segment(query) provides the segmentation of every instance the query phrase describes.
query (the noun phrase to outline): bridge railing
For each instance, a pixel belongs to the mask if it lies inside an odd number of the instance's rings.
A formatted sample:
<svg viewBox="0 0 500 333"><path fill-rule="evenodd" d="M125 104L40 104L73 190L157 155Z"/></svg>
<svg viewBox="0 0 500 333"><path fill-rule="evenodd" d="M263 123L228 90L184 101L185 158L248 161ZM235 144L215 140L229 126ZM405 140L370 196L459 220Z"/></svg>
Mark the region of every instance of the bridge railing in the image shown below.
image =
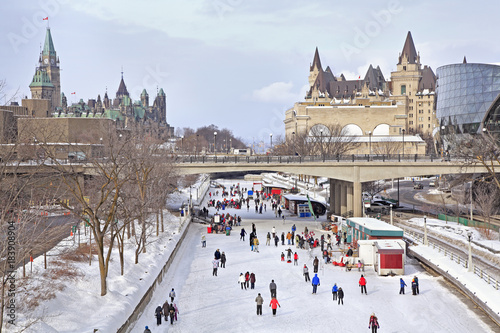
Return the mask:
<svg viewBox="0 0 500 333"><path fill-rule="evenodd" d="M367 162L371 161L378 162L415 162L419 161L434 162L448 161L452 160L449 156L444 158L436 155L408 154L394 154L390 155L380 154L353 154L347 155L308 155L304 156L296 155L259 155L249 156L227 155L208 155L204 156L186 155L179 155L175 158L177 163L222 163L220 164L230 163L234 164L241 163L268 163L266 164L274 163L282 164L295 163L322 162Z"/></svg>

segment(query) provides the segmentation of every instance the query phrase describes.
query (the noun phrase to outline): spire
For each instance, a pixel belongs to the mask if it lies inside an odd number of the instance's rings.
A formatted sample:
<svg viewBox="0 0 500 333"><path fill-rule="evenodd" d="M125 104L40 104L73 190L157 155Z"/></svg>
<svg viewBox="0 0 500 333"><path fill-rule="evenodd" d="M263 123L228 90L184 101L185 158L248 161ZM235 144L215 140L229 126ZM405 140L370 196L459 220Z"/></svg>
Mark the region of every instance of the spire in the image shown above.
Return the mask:
<svg viewBox="0 0 500 333"><path fill-rule="evenodd" d="M466 64L467 63L466 56L464 56L463 60L463 64Z"/></svg>
<svg viewBox="0 0 500 333"><path fill-rule="evenodd" d="M312 65L310 67L310 71L313 71L315 67L318 68L319 71L322 71L322 68L320 59L319 54L318 47L316 47L315 53Z"/></svg>
<svg viewBox="0 0 500 333"><path fill-rule="evenodd" d="M43 56L56 56L56 52L54 47L52 38L51 34L50 29L51 28L47 27L45 41L42 53Z"/></svg>
<svg viewBox="0 0 500 333"><path fill-rule="evenodd" d="M412 32L408 31L407 37L400 56L399 59L399 63L397 64L401 64L402 58L404 56L406 56L409 64L416 64L417 62L417 57L418 57L412 37L411 33Z"/></svg>
<svg viewBox="0 0 500 333"><path fill-rule="evenodd" d="M126 86L124 82L123 75L123 71L120 73L122 74L121 79L118 90L116 94L116 97L128 96L129 94L127 90Z"/></svg>

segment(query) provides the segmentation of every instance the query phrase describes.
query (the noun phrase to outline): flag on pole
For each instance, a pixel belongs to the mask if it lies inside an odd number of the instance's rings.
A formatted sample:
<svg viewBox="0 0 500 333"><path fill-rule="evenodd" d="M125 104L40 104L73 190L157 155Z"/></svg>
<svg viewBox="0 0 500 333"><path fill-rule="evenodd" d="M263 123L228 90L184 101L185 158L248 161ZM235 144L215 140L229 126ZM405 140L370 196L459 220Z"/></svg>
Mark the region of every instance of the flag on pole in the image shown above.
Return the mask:
<svg viewBox="0 0 500 333"><path fill-rule="evenodd" d="M71 94L76 94L76 92L72 92Z"/></svg>
<svg viewBox="0 0 500 333"><path fill-rule="evenodd" d="M310 200L309 195L307 195L309 209L314 218L315 222L316 221L316 217L314 212L313 209L312 204Z"/></svg>
<svg viewBox="0 0 500 333"><path fill-rule="evenodd" d="M44 17L46 18L43 18L43 20L48 20L48 17Z"/></svg>
<svg viewBox="0 0 500 333"><path fill-rule="evenodd" d="M360 77L359 75L358 79L362 78Z"/></svg>

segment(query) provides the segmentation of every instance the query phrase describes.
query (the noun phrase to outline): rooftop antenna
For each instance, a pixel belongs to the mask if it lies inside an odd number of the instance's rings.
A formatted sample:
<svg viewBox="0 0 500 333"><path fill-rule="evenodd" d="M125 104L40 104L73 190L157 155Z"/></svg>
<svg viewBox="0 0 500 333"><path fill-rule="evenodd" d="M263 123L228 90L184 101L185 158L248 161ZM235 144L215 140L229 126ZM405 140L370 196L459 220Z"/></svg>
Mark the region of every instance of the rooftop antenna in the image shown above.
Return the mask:
<svg viewBox="0 0 500 333"><path fill-rule="evenodd" d="M123 64L121 67L121 76L123 80Z"/></svg>

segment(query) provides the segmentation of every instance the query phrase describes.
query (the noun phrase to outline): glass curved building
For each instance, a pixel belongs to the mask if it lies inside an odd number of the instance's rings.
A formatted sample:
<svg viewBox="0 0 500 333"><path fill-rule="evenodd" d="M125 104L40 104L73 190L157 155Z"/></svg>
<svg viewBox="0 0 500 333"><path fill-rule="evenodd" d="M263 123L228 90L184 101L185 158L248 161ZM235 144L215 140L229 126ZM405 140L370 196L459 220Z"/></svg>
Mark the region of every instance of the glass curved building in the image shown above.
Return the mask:
<svg viewBox="0 0 500 333"><path fill-rule="evenodd" d="M436 115L439 120L441 128L445 127L445 131L461 134L475 134L484 127L496 132L500 127L500 103L499 99L500 91L500 66L489 64L466 63L464 59L464 63L447 65L437 68L437 94Z"/></svg>

